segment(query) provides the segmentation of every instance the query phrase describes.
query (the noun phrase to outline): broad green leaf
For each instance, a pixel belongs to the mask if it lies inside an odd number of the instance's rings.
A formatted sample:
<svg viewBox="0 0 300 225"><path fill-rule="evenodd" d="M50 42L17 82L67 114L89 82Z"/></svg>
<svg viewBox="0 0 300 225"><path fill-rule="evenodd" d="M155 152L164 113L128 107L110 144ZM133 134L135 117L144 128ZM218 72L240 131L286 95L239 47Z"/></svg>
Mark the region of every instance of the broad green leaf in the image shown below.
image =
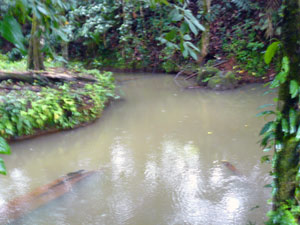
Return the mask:
<svg viewBox="0 0 300 225"><path fill-rule="evenodd" d="M204 31L205 31L205 30L204 26L201 25L197 19L191 12L190 10L184 10L185 12L185 16L189 18L189 19L199 30Z"/></svg>
<svg viewBox="0 0 300 225"><path fill-rule="evenodd" d="M296 135L296 140L299 141L300 139L300 126L298 126L298 129Z"/></svg>
<svg viewBox="0 0 300 225"><path fill-rule="evenodd" d="M197 54L195 52L195 50L194 52L191 48L189 51L189 52L191 56L194 60L197 60L198 58Z"/></svg>
<svg viewBox="0 0 300 225"><path fill-rule="evenodd" d="M256 115L258 117L268 115L275 114L275 112L271 110L269 110L261 112Z"/></svg>
<svg viewBox="0 0 300 225"><path fill-rule="evenodd" d="M166 0L155 0L156 2L157 3L162 4L169 5L169 2Z"/></svg>
<svg viewBox="0 0 300 225"><path fill-rule="evenodd" d="M266 64L270 64L280 45L280 43L281 42L277 41L275 42L274 42L270 45L268 47L264 55L264 59Z"/></svg>
<svg viewBox="0 0 300 225"><path fill-rule="evenodd" d="M284 56L282 60L282 71L286 73L288 73L290 69L289 64L289 58L286 56Z"/></svg>
<svg viewBox="0 0 300 225"><path fill-rule="evenodd" d="M196 35L198 35L198 30L195 26L189 19L185 17L185 21L186 21L191 31Z"/></svg>
<svg viewBox="0 0 300 225"><path fill-rule="evenodd" d="M192 40L192 39L190 35L186 34L187 35L184 35L183 39L184 37L184 40L188 41Z"/></svg>
<svg viewBox="0 0 300 225"><path fill-rule="evenodd" d="M292 98L295 98L298 94L299 87L297 81L293 80L290 82L290 91L289 89Z"/></svg>
<svg viewBox="0 0 300 225"><path fill-rule="evenodd" d="M67 42L68 41L69 41L67 34L61 29L59 29L53 28L53 30L62 40Z"/></svg>
<svg viewBox="0 0 300 225"><path fill-rule="evenodd" d="M258 109L263 109L269 107L274 106L274 104L265 104L260 106L259 105Z"/></svg>
<svg viewBox="0 0 300 225"><path fill-rule="evenodd" d="M20 22L25 23L26 18L27 14L26 12L28 5L27 1L25 0L17 0L15 6L16 10L18 10L19 11L18 16L19 21L22 21Z"/></svg>
<svg viewBox="0 0 300 225"><path fill-rule="evenodd" d="M264 155L266 156L261 157L261 161L262 163L266 162L270 162L270 156L268 155Z"/></svg>
<svg viewBox="0 0 300 225"><path fill-rule="evenodd" d="M4 162L2 158L0 158L0 174L6 175L7 173L7 172Z"/></svg>
<svg viewBox="0 0 300 225"><path fill-rule="evenodd" d="M283 118L281 122L282 130L284 133L288 133L289 131L289 127L288 122L284 117L284 120Z"/></svg>
<svg viewBox="0 0 300 225"><path fill-rule="evenodd" d="M37 8L39 11L41 13L47 16L51 16L50 15L48 11L45 7L44 5L38 5Z"/></svg>
<svg viewBox="0 0 300 225"><path fill-rule="evenodd" d="M0 154L10 154L11 152L10 146L9 146L4 138L0 137Z"/></svg>
<svg viewBox="0 0 300 225"><path fill-rule="evenodd" d="M278 86L286 81L289 71L289 60L287 56L286 56L284 57L283 57L282 61L281 72L278 73L273 81L270 86L270 88L273 88L278 87Z"/></svg>
<svg viewBox="0 0 300 225"><path fill-rule="evenodd" d="M165 39L169 41L171 41L175 39L177 35L177 31L174 29L172 30L165 35Z"/></svg>
<svg viewBox="0 0 300 225"><path fill-rule="evenodd" d="M275 147L276 151L281 151L283 148L283 143L281 141L277 140L276 141Z"/></svg>
<svg viewBox="0 0 300 225"><path fill-rule="evenodd" d="M199 48L197 48L194 44L190 42L186 42L188 46L194 49L195 51L200 52Z"/></svg>
<svg viewBox="0 0 300 225"><path fill-rule="evenodd" d="M281 71L281 72L277 74L275 78L272 82L270 86L270 88L275 88L279 86L281 84L285 82L288 75L289 74L283 71Z"/></svg>
<svg viewBox="0 0 300 225"><path fill-rule="evenodd" d="M189 27L187 23L188 22L183 22L180 27L180 32L183 34L187 33L189 31Z"/></svg>
<svg viewBox="0 0 300 225"><path fill-rule="evenodd" d="M22 54L26 54L26 50L24 44L23 45L24 39L24 38L20 24L18 23L14 17L7 15L6 15L0 25L0 35L8 41L14 44L22 53Z"/></svg>
<svg viewBox="0 0 300 225"><path fill-rule="evenodd" d="M262 144L260 145L266 147L269 142L274 140L275 139L275 135L274 132L268 132L270 133L266 133L265 137L262 139L260 144Z"/></svg>
<svg viewBox="0 0 300 225"><path fill-rule="evenodd" d="M169 15L172 21L175 22L181 21L183 19L183 15L181 14L180 13L178 9L173 9L170 13L170 15Z"/></svg>
<svg viewBox="0 0 300 225"><path fill-rule="evenodd" d="M263 152L268 152L272 150L272 148L267 148L263 149Z"/></svg>
<svg viewBox="0 0 300 225"><path fill-rule="evenodd" d="M186 58L188 57L188 50L185 50L182 52L185 59Z"/></svg>
<svg viewBox="0 0 300 225"><path fill-rule="evenodd" d="M292 134L296 132L296 122L297 118L296 111L294 109L290 109L289 113L290 129L290 133Z"/></svg>
<svg viewBox="0 0 300 225"><path fill-rule="evenodd" d="M259 135L262 135L268 132L274 128L274 124L276 124L272 121L269 122L264 125L264 126L261 130Z"/></svg>

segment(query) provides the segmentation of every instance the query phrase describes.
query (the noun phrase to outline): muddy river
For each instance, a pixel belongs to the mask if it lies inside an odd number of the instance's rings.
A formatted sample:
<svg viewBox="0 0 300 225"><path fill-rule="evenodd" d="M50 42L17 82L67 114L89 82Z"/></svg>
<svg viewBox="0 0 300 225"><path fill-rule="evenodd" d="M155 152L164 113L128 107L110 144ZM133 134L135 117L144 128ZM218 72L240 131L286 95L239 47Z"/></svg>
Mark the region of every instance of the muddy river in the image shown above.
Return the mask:
<svg viewBox="0 0 300 225"><path fill-rule="evenodd" d="M201 89L187 90L174 83L172 76L141 75L134 79L129 75L121 75L116 78L123 81L118 86L123 99L110 105L99 120L87 127L45 136L13 144L12 155L4 157L8 170L8 176L1 176L0 187L0 208L16 197L27 193L35 188L46 184L65 174L82 169L87 170L99 170L98 174L90 177L77 184L71 192L12 223L25 225L42 224L141 225L246 225L251 223L262 224L266 219L265 213L271 208L266 202L270 197L270 189L264 187L271 179L268 174L269 166L260 163L260 158L263 154L258 144L260 128L267 120L255 116L259 111L258 106L272 102L273 95L263 95L266 89L261 85L251 85L231 91L218 92ZM0 219L8 223L3 214Z"/></svg>

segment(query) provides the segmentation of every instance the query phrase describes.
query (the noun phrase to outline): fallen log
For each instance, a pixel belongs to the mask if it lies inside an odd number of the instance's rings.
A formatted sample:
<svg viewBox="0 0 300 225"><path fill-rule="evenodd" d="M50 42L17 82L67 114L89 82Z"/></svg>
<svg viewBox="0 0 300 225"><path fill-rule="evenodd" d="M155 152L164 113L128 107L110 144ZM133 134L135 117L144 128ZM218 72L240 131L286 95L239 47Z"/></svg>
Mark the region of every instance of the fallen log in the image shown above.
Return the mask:
<svg viewBox="0 0 300 225"><path fill-rule="evenodd" d="M92 171L78 170L80 171L70 173L44 186L40 187L29 193L24 196L19 197L13 200L0 209L1 219L5 219L6 223L10 223L14 221L36 209L56 199L69 192L75 184L87 177L88 177L96 173L98 171Z"/></svg>
<svg viewBox="0 0 300 225"><path fill-rule="evenodd" d="M80 76L72 74L59 72L45 71L32 71L16 72L12 72L0 71L0 82L4 80L8 80L10 79L16 81L20 81L28 83L32 83L36 80L47 81L58 81L65 82L76 81L89 82L93 82L91 83L97 82L97 79L90 75Z"/></svg>

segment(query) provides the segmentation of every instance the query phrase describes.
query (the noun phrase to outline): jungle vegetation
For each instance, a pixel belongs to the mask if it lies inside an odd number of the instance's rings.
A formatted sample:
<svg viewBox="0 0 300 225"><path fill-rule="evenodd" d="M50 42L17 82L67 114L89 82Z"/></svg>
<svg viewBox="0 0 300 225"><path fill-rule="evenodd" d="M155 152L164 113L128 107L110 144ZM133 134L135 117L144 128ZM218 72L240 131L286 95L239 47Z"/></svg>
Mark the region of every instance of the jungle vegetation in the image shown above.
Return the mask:
<svg viewBox="0 0 300 225"><path fill-rule="evenodd" d="M114 96L113 78L110 73L99 73L98 70L142 71L176 73L184 70L191 71L189 75L196 73L202 66L216 66L226 64L227 68L235 72L240 80L254 81L271 80L269 88L278 88L279 94L276 100L277 109L264 111L260 115L275 115L275 119L264 126L261 132L263 138L261 143L265 152L270 152L269 156L263 157L263 161L268 161L272 163L271 175L275 178L272 184L273 205L267 224L298 224L300 217L299 195L300 191L299 154L300 128L299 106L300 86L299 66L300 4L295 0L257 0L121 0L88 0L82 1L46 0L0 0L0 47L1 53L0 70L31 70L35 82L25 82L18 79L8 79L2 82L3 88L10 88L10 92L4 92L0 96L0 135L0 154L7 154L11 151L3 138L27 135L38 129L50 127L71 127L96 117L103 108L108 99ZM95 81L80 86L75 82L52 82L40 76L48 63L54 65L76 68L81 72L94 77ZM29 96L32 100L29 105L26 99L19 98L20 94ZM0 173L5 173L4 161L0 161ZM44 114L45 107L50 107L48 116ZM96 70L82 70L83 67ZM86 108L88 104L92 104L91 108Z"/></svg>

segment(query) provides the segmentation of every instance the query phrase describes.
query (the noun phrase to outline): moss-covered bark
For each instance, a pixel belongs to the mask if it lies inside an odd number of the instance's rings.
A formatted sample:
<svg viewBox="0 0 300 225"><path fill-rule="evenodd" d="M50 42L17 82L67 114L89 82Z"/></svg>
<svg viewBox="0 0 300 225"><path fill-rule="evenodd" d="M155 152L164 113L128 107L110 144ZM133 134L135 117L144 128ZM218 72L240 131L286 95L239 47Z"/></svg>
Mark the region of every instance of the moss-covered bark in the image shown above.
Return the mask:
<svg viewBox="0 0 300 225"><path fill-rule="evenodd" d="M199 63L202 63L206 56L207 56L209 48L210 32L210 22L206 18L202 21L202 25L205 27L205 31L202 32L201 40L200 41L200 48L201 52L200 56L198 60ZM205 16L209 15L210 13L211 4L211 0L203 0L203 8Z"/></svg>
<svg viewBox="0 0 300 225"><path fill-rule="evenodd" d="M39 35L40 30L39 23L37 18L34 14L32 20L32 22L31 35L29 43L28 57L27 68L33 70L45 70L44 64L43 61L43 56L41 51L40 40L40 33Z"/></svg>
<svg viewBox="0 0 300 225"><path fill-rule="evenodd" d="M69 59L68 46L69 46L68 42L64 41L63 40L61 44L62 52L62 57L64 58L65 62L63 64L66 69L67 66L67 62Z"/></svg>
<svg viewBox="0 0 300 225"><path fill-rule="evenodd" d="M287 138L282 141L284 146L283 150L277 153L275 169L276 177L276 181L277 191L274 197L274 201L273 208L276 210L282 203L288 200L295 200L295 192L297 185L296 180L297 172L298 174L299 155L297 147L298 143L292 136Z"/></svg>
<svg viewBox="0 0 300 225"><path fill-rule="evenodd" d="M279 100L278 109L281 113L282 118L290 122L291 118L290 111L293 110L299 112L298 107L299 97L292 97L290 93L290 83L292 80L297 81L298 85L300 84L300 78L299 74L300 68L300 59L299 55L300 51L300 42L298 41L300 36L300 0L287 0L283 2L285 5L283 27L283 35L282 40L284 48L284 53L289 59L289 71L287 79L279 88ZM299 168L299 142L296 138L296 133L290 131L289 135L285 133L281 123L279 123L276 129L275 135L277 144L281 144L282 148L276 147L274 162L275 188L275 192L273 200L273 210L277 210L281 205L287 203L289 199L295 202L295 197L296 189L300 186L297 182L297 176ZM297 124L299 124L299 113L295 113L297 118Z"/></svg>

